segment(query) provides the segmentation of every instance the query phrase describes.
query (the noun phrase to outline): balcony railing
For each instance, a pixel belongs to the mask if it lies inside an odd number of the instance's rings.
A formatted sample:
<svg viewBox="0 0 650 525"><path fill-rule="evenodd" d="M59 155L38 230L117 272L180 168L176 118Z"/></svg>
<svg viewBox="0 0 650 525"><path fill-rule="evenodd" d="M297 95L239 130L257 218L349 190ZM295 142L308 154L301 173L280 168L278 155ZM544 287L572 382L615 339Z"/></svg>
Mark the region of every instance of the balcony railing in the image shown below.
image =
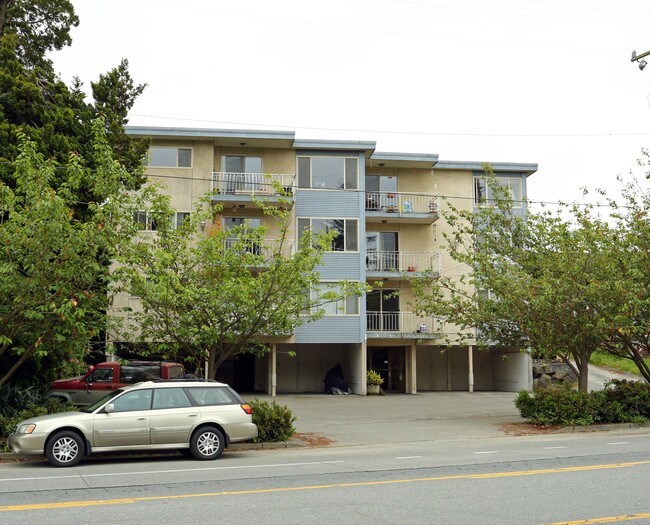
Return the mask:
<svg viewBox="0 0 650 525"><path fill-rule="evenodd" d="M368 273L379 272L385 273L387 272L402 273L430 271L429 270L440 273L440 254L436 252L389 251L378 251L366 250L366 269Z"/></svg>
<svg viewBox="0 0 650 525"><path fill-rule="evenodd" d="M224 240L224 248L232 250L237 250L243 253L249 253L253 255L259 256L264 259L269 259L279 252L284 257L291 257L294 252L294 243L286 240L283 242L279 239L264 239L259 242L244 242L237 238L232 237Z"/></svg>
<svg viewBox="0 0 650 525"><path fill-rule="evenodd" d="M425 316L420 316L410 312L383 312L369 311L366 313L367 323L367 332L374 332L394 336L399 334L417 338L434 337L441 332L441 324L437 318Z"/></svg>
<svg viewBox="0 0 650 525"><path fill-rule="evenodd" d="M438 215L438 195L434 194L426 195L420 194L389 192L366 192L366 203L365 208L367 212L378 212L399 214L401 216L406 216L414 214Z"/></svg>
<svg viewBox="0 0 650 525"><path fill-rule="evenodd" d="M213 195L233 195L262 196L275 195L280 192L276 189L276 183L286 194L292 194L295 180L294 174L248 173L218 172L213 172L211 179L211 191Z"/></svg>

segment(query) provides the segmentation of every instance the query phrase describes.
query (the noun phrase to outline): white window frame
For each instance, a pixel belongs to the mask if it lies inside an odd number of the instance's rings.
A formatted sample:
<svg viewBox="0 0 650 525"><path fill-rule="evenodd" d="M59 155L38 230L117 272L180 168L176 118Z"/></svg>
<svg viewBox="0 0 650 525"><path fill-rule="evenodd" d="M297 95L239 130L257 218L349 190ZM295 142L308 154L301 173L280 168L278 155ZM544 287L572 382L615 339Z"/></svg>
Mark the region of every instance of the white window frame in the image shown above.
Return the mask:
<svg viewBox="0 0 650 525"><path fill-rule="evenodd" d="M330 253L359 253L360 249L359 226L359 219L355 218L327 217L297 217L298 240L303 233L299 226L301 220L305 220L309 221L309 229L313 232L313 226L312 221L317 220L338 220L343 221L343 250L326 250ZM355 230L357 250L348 250L345 236L347 231L347 221L356 221L356 226Z"/></svg>
<svg viewBox="0 0 650 525"><path fill-rule="evenodd" d="M487 180L485 176L473 176L473 195L474 205L477 207L490 206L494 206L494 199L492 193L492 188L487 184ZM503 177L499 176L495 178L498 184L503 188L509 190L513 203L513 208L523 208L523 188L524 182L521 177ZM480 200L477 189L480 181L485 190L485 196L483 201ZM515 195L512 189L512 185L513 181L517 183L519 187L519 195Z"/></svg>
<svg viewBox="0 0 650 525"><path fill-rule="evenodd" d="M353 295L340 300L329 302L314 308L317 310L324 310L325 312L324 317L358 317L360 314L360 302L358 296ZM327 289L335 289L341 285L338 281L322 281L317 284L318 290L312 290L312 299L317 301L320 296L320 290ZM348 313L348 301L355 300L356 308L356 313Z"/></svg>
<svg viewBox="0 0 650 525"><path fill-rule="evenodd" d="M192 169L193 165L194 156L192 147L184 147L179 146L175 147L167 146L150 146L149 151L147 162L147 167L156 168L165 168L188 169ZM159 165L151 164L152 158L151 149L166 150L176 150L176 161L175 165ZM190 166L180 166L179 163L180 150L186 150L190 152Z"/></svg>
<svg viewBox="0 0 650 525"><path fill-rule="evenodd" d="M343 191L341 190L355 191L359 190L360 179L359 158L351 156L298 155L296 159L296 170L298 182L298 187L302 189L319 189L331 191ZM343 188L327 188L323 186L315 186L313 178L313 159L319 159L340 160L343 164ZM300 172L299 167L300 163L300 159L309 159L309 185L306 187L300 185ZM347 168L346 161L348 160L354 160L356 164L356 187L350 188L347 187Z"/></svg>

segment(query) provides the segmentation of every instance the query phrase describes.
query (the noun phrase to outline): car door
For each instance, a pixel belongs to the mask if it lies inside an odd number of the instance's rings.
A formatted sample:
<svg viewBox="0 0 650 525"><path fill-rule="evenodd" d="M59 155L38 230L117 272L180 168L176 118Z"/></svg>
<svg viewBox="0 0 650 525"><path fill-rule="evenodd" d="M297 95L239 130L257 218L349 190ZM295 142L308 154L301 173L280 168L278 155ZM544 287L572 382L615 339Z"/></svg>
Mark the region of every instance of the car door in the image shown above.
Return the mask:
<svg viewBox="0 0 650 525"><path fill-rule="evenodd" d="M189 436L200 417L200 409L193 406L183 388L179 387L159 388L154 391L151 415L151 444L189 443Z"/></svg>
<svg viewBox="0 0 650 525"><path fill-rule="evenodd" d="M88 405L93 404L104 396L109 392L115 390L119 387L118 380L114 368L97 368L85 379L85 390L80 390L77 395L76 404Z"/></svg>
<svg viewBox="0 0 650 525"><path fill-rule="evenodd" d="M102 412L96 414L93 426L93 447L111 447L128 446L149 445L151 441L150 436L150 422L152 389L138 389L140 390L129 391L116 398L112 401L114 410L110 413Z"/></svg>

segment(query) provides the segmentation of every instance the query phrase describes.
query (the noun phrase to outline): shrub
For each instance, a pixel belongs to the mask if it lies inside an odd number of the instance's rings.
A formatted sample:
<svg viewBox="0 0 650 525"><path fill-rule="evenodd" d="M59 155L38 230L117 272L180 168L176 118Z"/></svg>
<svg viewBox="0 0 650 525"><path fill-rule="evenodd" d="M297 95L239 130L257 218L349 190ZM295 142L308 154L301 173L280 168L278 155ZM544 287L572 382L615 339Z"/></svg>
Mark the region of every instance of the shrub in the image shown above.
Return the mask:
<svg viewBox="0 0 650 525"><path fill-rule="evenodd" d="M605 385L604 398L606 403L616 404L620 406L627 419L622 419L622 421L631 421L639 418L650 419L650 384L643 381L613 380Z"/></svg>
<svg viewBox="0 0 650 525"><path fill-rule="evenodd" d="M55 413L76 410L72 404L63 402L55 398L47 398L41 403L30 403L24 408L13 415L0 417L0 434L7 438L20 421L33 417Z"/></svg>
<svg viewBox="0 0 650 525"><path fill-rule="evenodd" d="M253 441L258 442L277 442L286 441L292 437L296 430L293 424L296 419L293 415L290 409L286 406L278 404L274 401L271 403L256 399L251 404L253 421L258 427L259 432L258 437Z"/></svg>
<svg viewBox="0 0 650 525"><path fill-rule="evenodd" d="M515 401L515 405L520 412L521 416L533 423L544 425L586 425L598 423L641 422L650 419L650 384L638 381L614 380L607 384L604 390L584 394L566 387L553 386L539 390L532 397L527 391L520 391Z"/></svg>
<svg viewBox="0 0 650 525"><path fill-rule="evenodd" d="M599 413L596 399L589 394L584 394L567 387L553 386L536 391L532 397L527 391L520 391L515 401L515 405L523 417L536 424L545 425L589 425L599 421Z"/></svg>
<svg viewBox="0 0 650 525"><path fill-rule="evenodd" d="M8 417L13 416L31 404L37 404L43 401L44 391L36 386L23 387L14 385L7 384L0 387L0 417Z"/></svg>

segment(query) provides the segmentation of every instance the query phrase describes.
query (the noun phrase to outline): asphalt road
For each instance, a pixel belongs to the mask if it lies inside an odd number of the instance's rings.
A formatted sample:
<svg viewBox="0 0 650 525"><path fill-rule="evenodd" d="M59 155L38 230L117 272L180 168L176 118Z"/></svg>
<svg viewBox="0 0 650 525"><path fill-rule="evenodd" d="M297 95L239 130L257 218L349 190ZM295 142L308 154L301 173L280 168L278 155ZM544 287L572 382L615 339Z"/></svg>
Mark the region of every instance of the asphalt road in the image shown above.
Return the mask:
<svg viewBox="0 0 650 525"><path fill-rule="evenodd" d="M458 439L313 448L228 452L216 462L198 462L174 456L122 459L89 459L73 469L53 469L42 461L0 464L0 523L59 523L64 522L122 524L227 522L236 524L273 523L343 523L366 524L388 523L515 524L586 523L621 523L650 524L650 502L646 496L650 479L650 435L641 430L473 439Z"/></svg>

